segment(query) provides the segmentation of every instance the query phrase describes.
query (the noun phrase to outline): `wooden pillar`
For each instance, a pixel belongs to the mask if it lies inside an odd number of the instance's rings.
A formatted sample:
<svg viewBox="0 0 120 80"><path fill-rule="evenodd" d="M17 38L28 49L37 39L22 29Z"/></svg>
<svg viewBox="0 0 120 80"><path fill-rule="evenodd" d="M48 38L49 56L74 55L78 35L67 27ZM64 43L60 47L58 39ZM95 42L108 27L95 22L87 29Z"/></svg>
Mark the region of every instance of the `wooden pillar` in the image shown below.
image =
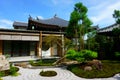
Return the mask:
<svg viewBox="0 0 120 80"><path fill-rule="evenodd" d="M3 51L2 45L3 43L2 42L4 41L0 40L0 55L4 54L2 53Z"/></svg>
<svg viewBox="0 0 120 80"><path fill-rule="evenodd" d="M39 57L39 40L37 43L37 57Z"/></svg>
<svg viewBox="0 0 120 80"><path fill-rule="evenodd" d="M50 49L50 53L51 55L49 56L53 56L53 46L51 44Z"/></svg>
<svg viewBox="0 0 120 80"><path fill-rule="evenodd" d="M41 55L40 55L42 59L42 32L41 30L40 32L40 42L39 40L40 44L40 53Z"/></svg>
<svg viewBox="0 0 120 80"><path fill-rule="evenodd" d="M39 40L38 44L37 45L37 56L42 58L42 31L40 31Z"/></svg>

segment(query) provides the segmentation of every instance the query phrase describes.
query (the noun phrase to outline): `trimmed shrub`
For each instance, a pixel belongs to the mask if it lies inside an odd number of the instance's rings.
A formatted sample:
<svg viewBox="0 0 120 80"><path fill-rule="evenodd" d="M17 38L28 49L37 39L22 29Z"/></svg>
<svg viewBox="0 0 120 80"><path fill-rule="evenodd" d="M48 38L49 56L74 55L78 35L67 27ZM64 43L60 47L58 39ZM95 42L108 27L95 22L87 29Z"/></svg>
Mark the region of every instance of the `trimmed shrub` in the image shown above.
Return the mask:
<svg viewBox="0 0 120 80"><path fill-rule="evenodd" d="M88 60L90 60L94 58L97 58L98 56L97 52L96 52L89 50L82 50L81 53L82 53L84 58Z"/></svg>
<svg viewBox="0 0 120 80"><path fill-rule="evenodd" d="M76 58L77 56L76 52L77 53L75 50L71 49L67 51L67 53L66 57L71 60L75 60L75 56Z"/></svg>
<svg viewBox="0 0 120 80"><path fill-rule="evenodd" d="M92 58L97 58L98 55L97 52L96 52L89 50L83 50L79 52L74 51L76 50L71 49L69 50L68 50L66 54L66 58L72 60L76 60L80 62L85 62L83 61L94 59Z"/></svg>

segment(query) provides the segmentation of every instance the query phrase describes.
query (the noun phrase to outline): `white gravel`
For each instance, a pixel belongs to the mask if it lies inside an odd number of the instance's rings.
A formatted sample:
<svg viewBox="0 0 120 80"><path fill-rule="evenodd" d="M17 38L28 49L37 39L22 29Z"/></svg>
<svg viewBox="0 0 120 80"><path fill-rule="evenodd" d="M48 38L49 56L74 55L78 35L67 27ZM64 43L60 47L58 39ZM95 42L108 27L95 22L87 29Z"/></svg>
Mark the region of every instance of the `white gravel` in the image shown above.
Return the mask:
<svg viewBox="0 0 120 80"><path fill-rule="evenodd" d="M2 77L3 80L120 80L120 75L118 74L117 73L114 77L108 78L101 78L97 79L99 78L95 79L87 79L78 77L74 75L74 74L67 70L63 68L52 68L38 69L30 69L18 67L20 68L19 73L22 74L16 77L10 76ZM42 71L43 69L44 71L47 70L53 70L57 72L57 76L51 77L43 77L39 75L40 71Z"/></svg>

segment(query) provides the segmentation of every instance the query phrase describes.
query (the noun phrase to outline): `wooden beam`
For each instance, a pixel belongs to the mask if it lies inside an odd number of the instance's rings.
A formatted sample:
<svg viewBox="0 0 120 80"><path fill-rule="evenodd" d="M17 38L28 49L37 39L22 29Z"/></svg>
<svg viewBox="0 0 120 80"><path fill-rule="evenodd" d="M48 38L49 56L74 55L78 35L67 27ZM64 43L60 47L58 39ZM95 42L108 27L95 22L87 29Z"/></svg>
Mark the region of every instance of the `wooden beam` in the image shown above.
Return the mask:
<svg viewBox="0 0 120 80"><path fill-rule="evenodd" d="M41 34L44 36L52 36L50 35L55 36L62 36L59 34Z"/></svg>

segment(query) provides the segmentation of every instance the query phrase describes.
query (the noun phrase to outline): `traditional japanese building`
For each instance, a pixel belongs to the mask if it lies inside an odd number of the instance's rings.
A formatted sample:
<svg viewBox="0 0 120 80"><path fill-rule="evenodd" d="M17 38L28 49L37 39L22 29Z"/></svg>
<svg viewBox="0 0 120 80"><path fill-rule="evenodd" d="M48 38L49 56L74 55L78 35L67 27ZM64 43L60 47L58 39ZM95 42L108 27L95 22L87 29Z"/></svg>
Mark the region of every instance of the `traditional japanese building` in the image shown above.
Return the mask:
<svg viewBox="0 0 120 80"><path fill-rule="evenodd" d="M112 59L116 59L120 57L116 57L115 53L118 52L120 52L120 24L114 23L116 24L113 24L109 26L102 28L98 30L98 36L99 34L102 38L103 42L101 46L101 53L100 56L102 54L105 58ZM103 39L104 37L104 41ZM102 56L101 57L102 59Z"/></svg>
<svg viewBox="0 0 120 80"><path fill-rule="evenodd" d="M116 23L114 24L113 24L109 26L102 28L98 30L98 34L109 36L113 36L113 32L112 34L113 29L120 28L120 25Z"/></svg>
<svg viewBox="0 0 120 80"><path fill-rule="evenodd" d="M32 56L31 55L39 57L44 56L63 56L62 49L59 45L55 44L53 46L49 46L47 50L43 50L44 47L43 38L47 36L51 36L49 35L51 34L55 36L60 36L62 40L64 37L64 33L65 29L68 25L68 21L62 19L56 16L52 17L54 18L46 19L33 18L30 16L29 15L28 22L24 23L26 22L19 22L15 21L13 24L14 29L0 29L0 54L8 54L12 57L28 56ZM62 45L62 42L61 43Z"/></svg>

